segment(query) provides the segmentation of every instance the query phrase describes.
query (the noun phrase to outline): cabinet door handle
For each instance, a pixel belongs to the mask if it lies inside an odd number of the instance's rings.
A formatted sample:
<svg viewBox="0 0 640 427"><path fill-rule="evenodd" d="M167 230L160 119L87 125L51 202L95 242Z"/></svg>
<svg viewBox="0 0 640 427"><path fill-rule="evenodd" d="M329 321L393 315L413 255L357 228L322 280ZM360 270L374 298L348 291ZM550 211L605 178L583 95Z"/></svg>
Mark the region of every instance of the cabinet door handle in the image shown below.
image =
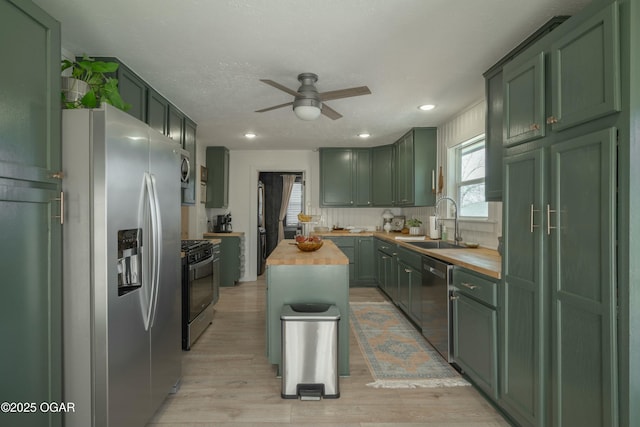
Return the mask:
<svg viewBox="0 0 640 427"><path fill-rule="evenodd" d="M547 124L553 124L558 123L558 119L553 116L551 116L547 118L546 121Z"/></svg>
<svg viewBox="0 0 640 427"><path fill-rule="evenodd" d="M453 301L457 300L458 298L459 300L459 296L455 295L451 295L453 296L450 296L450 300Z"/></svg>
<svg viewBox="0 0 640 427"><path fill-rule="evenodd" d="M540 129L540 126L538 124L534 123L530 125L529 128L530 131L535 131Z"/></svg>
<svg viewBox="0 0 640 427"><path fill-rule="evenodd" d="M552 229L556 229L558 227L556 226L551 226L551 213L555 213L558 211L550 209L550 205L548 203L547 205L547 234L550 235Z"/></svg>
<svg viewBox="0 0 640 427"><path fill-rule="evenodd" d="M530 232L532 233L534 232L534 228L539 227L539 225L534 224L534 212L539 212L539 210L535 210L533 204L531 204L530 207Z"/></svg>
<svg viewBox="0 0 640 427"><path fill-rule="evenodd" d="M473 290L477 288L479 286L471 284L466 282L462 282L461 285L471 290Z"/></svg>
<svg viewBox="0 0 640 427"><path fill-rule="evenodd" d="M407 273L411 273L411 270L410 269L406 269L405 267L404 271Z"/></svg>
<svg viewBox="0 0 640 427"><path fill-rule="evenodd" d="M60 192L60 197L58 198L51 199L51 201L59 201L60 203L59 216L52 216L52 218L55 218L60 220L60 224L64 226L64 192Z"/></svg>

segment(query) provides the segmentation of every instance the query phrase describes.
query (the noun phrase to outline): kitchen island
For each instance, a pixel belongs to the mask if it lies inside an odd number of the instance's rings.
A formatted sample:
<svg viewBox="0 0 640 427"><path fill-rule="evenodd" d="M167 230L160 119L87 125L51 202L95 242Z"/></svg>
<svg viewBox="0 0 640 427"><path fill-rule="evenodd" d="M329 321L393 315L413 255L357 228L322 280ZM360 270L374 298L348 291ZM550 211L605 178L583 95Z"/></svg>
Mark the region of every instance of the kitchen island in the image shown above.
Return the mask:
<svg viewBox="0 0 640 427"><path fill-rule="evenodd" d="M269 361L280 368L281 358L281 325L280 316L283 305L297 303L327 303L336 305L340 312L338 332L338 367L340 376L349 376L349 282L348 259L333 242L326 240L321 248L314 252L302 252L295 245L294 240L282 240L266 261L266 279L267 283L266 308L266 350Z"/></svg>

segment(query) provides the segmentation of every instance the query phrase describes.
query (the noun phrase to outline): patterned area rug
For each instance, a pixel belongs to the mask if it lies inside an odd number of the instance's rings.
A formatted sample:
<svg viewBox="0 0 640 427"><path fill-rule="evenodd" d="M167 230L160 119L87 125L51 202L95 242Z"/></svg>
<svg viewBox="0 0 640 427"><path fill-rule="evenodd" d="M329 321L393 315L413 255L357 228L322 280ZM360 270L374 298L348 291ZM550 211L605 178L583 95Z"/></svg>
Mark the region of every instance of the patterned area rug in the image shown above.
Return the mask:
<svg viewBox="0 0 640 427"><path fill-rule="evenodd" d="M375 381L366 385L377 388L405 388L466 386L470 384L438 354L407 319L389 302L368 303L350 302L350 319L353 330Z"/></svg>

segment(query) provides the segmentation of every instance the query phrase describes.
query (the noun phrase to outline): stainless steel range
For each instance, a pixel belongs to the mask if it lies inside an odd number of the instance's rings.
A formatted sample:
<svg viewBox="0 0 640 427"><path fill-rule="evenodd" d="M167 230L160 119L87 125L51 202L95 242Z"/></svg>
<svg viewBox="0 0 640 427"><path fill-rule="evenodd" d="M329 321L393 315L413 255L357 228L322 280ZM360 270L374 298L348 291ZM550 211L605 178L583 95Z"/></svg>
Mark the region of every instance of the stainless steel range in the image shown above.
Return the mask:
<svg viewBox="0 0 640 427"><path fill-rule="evenodd" d="M182 240L181 249L185 255L183 268L182 291L182 348L187 351L197 339L212 322L214 311L213 307L218 300L219 296L220 272L219 264L220 258L220 249L218 244L213 244L207 240Z"/></svg>

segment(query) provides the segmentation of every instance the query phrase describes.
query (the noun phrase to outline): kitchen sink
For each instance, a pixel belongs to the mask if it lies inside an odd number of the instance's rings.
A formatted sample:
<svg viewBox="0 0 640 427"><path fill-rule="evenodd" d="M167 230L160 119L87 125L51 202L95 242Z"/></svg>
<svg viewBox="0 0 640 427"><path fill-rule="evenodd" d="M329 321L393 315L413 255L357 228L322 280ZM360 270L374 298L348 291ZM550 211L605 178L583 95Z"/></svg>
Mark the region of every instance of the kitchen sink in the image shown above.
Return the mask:
<svg viewBox="0 0 640 427"><path fill-rule="evenodd" d="M452 243L437 240L435 241L414 241L406 242L414 246L426 249L457 249L464 248L464 246L456 245Z"/></svg>

